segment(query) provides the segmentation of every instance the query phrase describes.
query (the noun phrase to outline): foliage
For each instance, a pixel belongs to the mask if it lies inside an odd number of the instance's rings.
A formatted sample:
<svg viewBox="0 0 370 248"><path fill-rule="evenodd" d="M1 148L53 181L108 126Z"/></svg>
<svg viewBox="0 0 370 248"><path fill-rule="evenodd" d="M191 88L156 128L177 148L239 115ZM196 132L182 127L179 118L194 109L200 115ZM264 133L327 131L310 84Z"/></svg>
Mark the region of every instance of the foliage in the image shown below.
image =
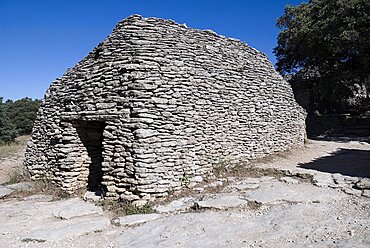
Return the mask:
<svg viewBox="0 0 370 248"><path fill-rule="evenodd" d="M41 101L37 99L33 100L27 97L16 101L8 100L4 103L2 97L0 97L0 143L6 143L13 142L14 140L19 134L22 135L30 134L36 117L37 111L41 102Z"/></svg>
<svg viewBox="0 0 370 248"><path fill-rule="evenodd" d="M277 20L277 25L281 30L278 37L278 45L274 50L277 60L277 69L284 75L301 73L309 76L313 80L315 101L318 109L324 112L336 112L340 111L339 107L343 105L343 100L348 99L354 92L355 87L365 85L370 89L370 1L366 0L309 0L308 3L302 3L297 6L286 6L285 13Z"/></svg>
<svg viewBox="0 0 370 248"><path fill-rule="evenodd" d="M41 101L37 99L33 100L27 97L19 100L13 102L13 101L9 100L6 102L8 115L10 120L14 124L21 135L30 134L32 131L33 124L36 118L37 111L40 105Z"/></svg>
<svg viewBox="0 0 370 248"><path fill-rule="evenodd" d="M3 102L3 98L0 97L0 143L8 143L14 141L18 134L18 133L15 127L8 117L6 105Z"/></svg>

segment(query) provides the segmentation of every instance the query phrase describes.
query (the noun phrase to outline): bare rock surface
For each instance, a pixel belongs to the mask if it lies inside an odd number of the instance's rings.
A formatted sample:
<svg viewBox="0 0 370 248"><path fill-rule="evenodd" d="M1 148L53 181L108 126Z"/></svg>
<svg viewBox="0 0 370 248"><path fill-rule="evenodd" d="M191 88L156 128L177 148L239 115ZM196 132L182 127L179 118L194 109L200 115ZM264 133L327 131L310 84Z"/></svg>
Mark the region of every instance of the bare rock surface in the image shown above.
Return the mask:
<svg viewBox="0 0 370 248"><path fill-rule="evenodd" d="M114 219L110 213L104 212L92 203L76 198L66 200L52 201L52 196L38 195L28 196L21 199L5 198L0 200L0 245L6 247L19 247L42 248L50 247L105 248L138 247L142 248L163 247L268 247L328 248L370 247L370 194L367 188L368 177L350 173L346 170L335 170L341 167L343 153L331 164L336 164L330 173L319 169L328 166L320 163L322 158L328 159L329 154L338 149L369 150L369 143L353 142L348 143L328 141L310 141L302 152L295 152L266 163L255 165L254 169L264 171L264 176L230 178L219 192L207 191L180 198L168 203L156 206L157 214L122 216ZM357 160L351 155L352 167L366 160L362 151ZM120 225L113 225L116 219ZM305 168L308 163L311 168ZM203 182L209 185L213 182Z"/></svg>
<svg viewBox="0 0 370 248"><path fill-rule="evenodd" d="M95 232L100 232L104 229L107 228L110 222L108 218L104 217L93 217L95 218L87 217L83 217L83 218L63 220L61 221L49 221L44 224L41 228L34 230L21 236L21 240L24 242L33 241L41 242L50 241L57 241L76 237Z"/></svg>
<svg viewBox="0 0 370 248"><path fill-rule="evenodd" d="M32 189L34 186L34 182L19 182L21 183L9 184L11 185L6 185L7 188L14 190L24 190L24 191Z"/></svg>
<svg viewBox="0 0 370 248"><path fill-rule="evenodd" d="M3 198L8 195L12 193L13 191L14 193L14 190L6 187L0 186L0 199Z"/></svg>
<svg viewBox="0 0 370 248"><path fill-rule="evenodd" d="M330 191L321 189L312 185L301 184L297 185L293 185L281 182L276 181L272 182L261 184L261 185L258 189L248 192L245 196L246 200L253 201L264 204L277 204L287 202L297 203L300 202L330 202L336 199L340 199L344 196L338 192L334 191Z"/></svg>
<svg viewBox="0 0 370 248"><path fill-rule="evenodd" d="M220 195L215 195L204 200L197 202L198 206L201 208L223 209L233 208L240 207L247 204L248 203L245 199L239 198L241 197L234 195L222 194Z"/></svg>
<svg viewBox="0 0 370 248"><path fill-rule="evenodd" d="M280 206L261 214L257 214L251 211L241 212L230 211L195 213L189 213L171 216L165 219L157 220L129 230L118 237L117 247L188 247L192 246L201 247L316 247L328 247L336 242L353 238L349 230L359 230L352 235L360 237L361 241L357 239L354 243L361 243L370 232L366 225L370 222L365 218L353 218L350 213L342 213L338 208L333 208L331 203L323 204L304 204ZM337 220L336 215L342 214L342 220Z"/></svg>
<svg viewBox="0 0 370 248"><path fill-rule="evenodd" d="M281 178L280 179L280 180L286 183L293 184L297 184L299 181L296 179L289 177L283 177Z"/></svg>
<svg viewBox="0 0 370 248"><path fill-rule="evenodd" d="M102 215L103 212L101 208L89 202L85 202L78 198L74 198L60 203L53 211L53 216L56 218L63 219L67 219L67 220L72 218L79 217L87 215Z"/></svg>
<svg viewBox="0 0 370 248"><path fill-rule="evenodd" d="M157 214L153 213L155 214L142 214L130 215L117 218L119 219L119 224L122 226L130 226L144 223L146 222L155 220L161 218L162 216L161 214Z"/></svg>
<svg viewBox="0 0 370 248"><path fill-rule="evenodd" d="M185 211L191 208L194 204L194 198L192 197L184 197L173 201L168 204L163 205L159 205L154 209L158 212L161 213L176 212Z"/></svg>

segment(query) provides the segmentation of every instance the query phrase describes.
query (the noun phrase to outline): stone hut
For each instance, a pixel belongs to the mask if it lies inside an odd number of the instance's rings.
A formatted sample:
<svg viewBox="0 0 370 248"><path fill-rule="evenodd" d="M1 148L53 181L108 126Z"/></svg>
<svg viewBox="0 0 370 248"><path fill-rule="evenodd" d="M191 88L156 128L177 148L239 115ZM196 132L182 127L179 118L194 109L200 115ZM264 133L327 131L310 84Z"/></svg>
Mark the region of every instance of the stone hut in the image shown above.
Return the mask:
<svg viewBox="0 0 370 248"><path fill-rule="evenodd" d="M290 85L276 72L266 55L237 40L220 36L211 31L192 29L169 20L150 18L133 15L118 23L112 33L80 62L51 84L40 107L31 140L28 144L25 164L34 179L48 178L69 193L81 188L87 188L91 190L104 189L107 197L133 200L167 195L171 191L180 189L183 179L209 174L219 163L258 158L303 144L305 136L305 111L295 102Z"/></svg>

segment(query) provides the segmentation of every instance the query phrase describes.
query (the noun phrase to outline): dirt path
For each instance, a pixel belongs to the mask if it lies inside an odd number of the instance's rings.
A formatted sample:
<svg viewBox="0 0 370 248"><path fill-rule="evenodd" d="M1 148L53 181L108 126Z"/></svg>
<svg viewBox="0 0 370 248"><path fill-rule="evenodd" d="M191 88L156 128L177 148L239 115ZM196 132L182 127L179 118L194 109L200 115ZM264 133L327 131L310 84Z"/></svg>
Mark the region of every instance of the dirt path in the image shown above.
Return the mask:
<svg viewBox="0 0 370 248"><path fill-rule="evenodd" d="M168 203L156 206L157 214L125 216L114 218L93 204L77 198L51 202L51 197L39 195L18 199L6 198L0 201L0 243L6 247L177 247L370 247L370 199L369 190L370 144L366 141L316 141L310 140L305 148L294 151L283 157L277 157L271 161L255 165L253 169L263 172L259 177L236 177L226 176L222 179L194 186L194 194ZM207 189L213 187L219 188L211 193Z"/></svg>

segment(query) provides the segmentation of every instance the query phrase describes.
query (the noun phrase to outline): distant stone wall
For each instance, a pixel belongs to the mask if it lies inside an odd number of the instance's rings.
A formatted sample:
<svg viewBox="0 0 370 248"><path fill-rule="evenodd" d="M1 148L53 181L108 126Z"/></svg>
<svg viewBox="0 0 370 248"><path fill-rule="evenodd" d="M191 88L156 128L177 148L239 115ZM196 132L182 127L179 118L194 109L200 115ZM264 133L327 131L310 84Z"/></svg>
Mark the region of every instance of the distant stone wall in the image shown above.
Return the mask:
<svg viewBox="0 0 370 248"><path fill-rule="evenodd" d="M264 54L237 40L224 38L210 31L191 29L168 20L153 18L144 18L134 15L118 23L112 34L61 78L52 83L40 108L26 155L26 165L34 178L49 178L69 192L87 186L89 152L78 133L76 122L101 122L104 126L102 146L102 183L107 189L107 196L129 199L147 198L151 196L164 196L170 191L179 189L184 176L194 176L208 174L218 162L258 158L303 144L305 135L305 111L295 102L290 85L277 73Z"/></svg>

